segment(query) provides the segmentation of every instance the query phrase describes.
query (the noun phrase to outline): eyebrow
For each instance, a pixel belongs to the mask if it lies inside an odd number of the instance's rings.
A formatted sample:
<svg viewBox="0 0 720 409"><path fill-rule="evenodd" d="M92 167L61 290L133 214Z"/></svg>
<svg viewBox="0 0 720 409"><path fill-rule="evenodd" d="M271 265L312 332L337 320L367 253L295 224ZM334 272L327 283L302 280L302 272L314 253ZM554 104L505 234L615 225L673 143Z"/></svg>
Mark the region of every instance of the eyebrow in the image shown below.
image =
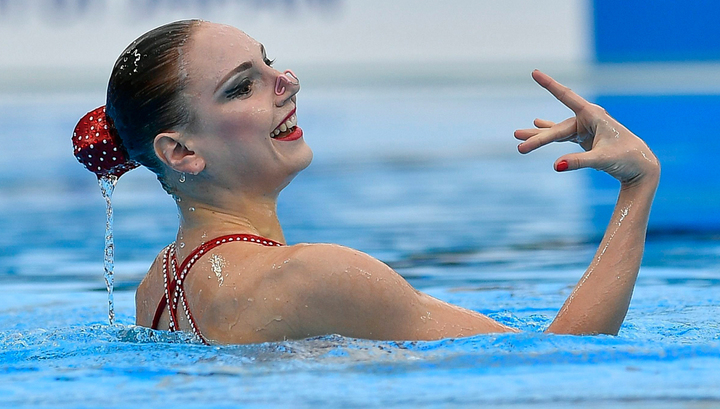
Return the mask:
<svg viewBox="0 0 720 409"><path fill-rule="evenodd" d="M253 65L252 61L246 61L235 68L222 78L219 82L214 92L215 93L220 89L222 85L226 83L229 79L237 74L246 70L250 69ZM264 45L260 43L260 47L263 58L266 58L266 53Z"/></svg>
<svg viewBox="0 0 720 409"><path fill-rule="evenodd" d="M252 61L246 61L241 64L232 70L220 80L214 92L217 92L221 87L224 84L231 78L237 74L246 70L250 69L253 65Z"/></svg>

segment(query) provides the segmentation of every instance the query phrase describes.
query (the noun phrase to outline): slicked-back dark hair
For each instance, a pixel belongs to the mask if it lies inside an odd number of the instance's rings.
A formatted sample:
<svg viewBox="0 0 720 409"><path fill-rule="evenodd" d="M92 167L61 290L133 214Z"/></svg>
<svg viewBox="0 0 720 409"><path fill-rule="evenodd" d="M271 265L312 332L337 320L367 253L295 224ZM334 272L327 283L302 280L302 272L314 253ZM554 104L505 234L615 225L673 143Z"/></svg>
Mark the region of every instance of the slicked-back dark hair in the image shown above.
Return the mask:
<svg viewBox="0 0 720 409"><path fill-rule="evenodd" d="M200 20L184 20L163 25L144 34L128 46L116 61L107 87L106 113L116 129L130 158L142 164L155 173L162 184L168 190L163 181L163 164L154 152L153 142L156 135L162 132L173 130L188 124L192 115L183 95L185 80L182 70L182 49L196 27L200 25Z"/></svg>

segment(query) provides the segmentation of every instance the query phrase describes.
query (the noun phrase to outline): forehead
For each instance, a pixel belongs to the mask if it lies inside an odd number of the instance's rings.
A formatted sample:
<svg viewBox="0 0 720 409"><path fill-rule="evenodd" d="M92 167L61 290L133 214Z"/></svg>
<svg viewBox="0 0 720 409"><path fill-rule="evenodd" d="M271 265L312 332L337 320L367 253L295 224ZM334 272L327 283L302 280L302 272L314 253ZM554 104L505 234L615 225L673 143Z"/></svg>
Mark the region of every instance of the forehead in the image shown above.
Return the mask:
<svg viewBox="0 0 720 409"><path fill-rule="evenodd" d="M230 26L204 22L196 29L187 43L183 59L186 71L192 77L190 82L200 85L210 82L213 86L231 70L246 61L257 59L261 53L260 49L261 45L255 40L239 29Z"/></svg>

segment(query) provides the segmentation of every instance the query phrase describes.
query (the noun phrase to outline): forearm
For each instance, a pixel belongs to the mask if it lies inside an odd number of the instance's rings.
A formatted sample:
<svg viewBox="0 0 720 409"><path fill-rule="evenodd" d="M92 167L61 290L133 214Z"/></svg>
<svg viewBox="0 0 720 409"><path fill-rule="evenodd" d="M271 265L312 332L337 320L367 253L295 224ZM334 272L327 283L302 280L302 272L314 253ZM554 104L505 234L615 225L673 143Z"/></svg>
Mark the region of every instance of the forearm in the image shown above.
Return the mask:
<svg viewBox="0 0 720 409"><path fill-rule="evenodd" d="M589 267L572 292L546 332L574 334L617 334L627 312L642 258L649 214L659 177L659 168L657 172L645 176L642 180L632 184L623 184L611 220L600 245Z"/></svg>

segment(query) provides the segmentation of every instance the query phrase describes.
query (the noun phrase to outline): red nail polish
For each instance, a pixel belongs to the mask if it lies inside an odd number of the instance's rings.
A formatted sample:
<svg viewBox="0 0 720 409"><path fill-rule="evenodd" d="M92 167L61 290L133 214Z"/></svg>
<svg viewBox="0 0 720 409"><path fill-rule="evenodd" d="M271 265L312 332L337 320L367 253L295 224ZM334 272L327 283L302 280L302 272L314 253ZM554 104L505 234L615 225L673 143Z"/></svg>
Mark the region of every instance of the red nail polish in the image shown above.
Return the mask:
<svg viewBox="0 0 720 409"><path fill-rule="evenodd" d="M568 169L568 162L565 160L563 160L559 162L558 163L556 166L556 171L560 172Z"/></svg>

